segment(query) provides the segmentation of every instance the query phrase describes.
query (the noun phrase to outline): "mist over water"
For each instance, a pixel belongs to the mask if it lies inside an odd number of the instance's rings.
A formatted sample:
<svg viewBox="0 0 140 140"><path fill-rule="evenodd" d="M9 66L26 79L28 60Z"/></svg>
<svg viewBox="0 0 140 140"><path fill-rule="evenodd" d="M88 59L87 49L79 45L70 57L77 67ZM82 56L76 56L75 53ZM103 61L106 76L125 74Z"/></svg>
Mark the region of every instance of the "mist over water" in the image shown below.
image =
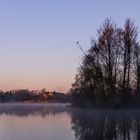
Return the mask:
<svg viewBox="0 0 140 140"><path fill-rule="evenodd" d="M104 140L136 140L140 139L140 110L132 110L134 109L129 110L125 109L126 110L112 110L106 109L108 110L96 109L79 109L67 107L67 104L0 104L0 140L47 140Z"/></svg>

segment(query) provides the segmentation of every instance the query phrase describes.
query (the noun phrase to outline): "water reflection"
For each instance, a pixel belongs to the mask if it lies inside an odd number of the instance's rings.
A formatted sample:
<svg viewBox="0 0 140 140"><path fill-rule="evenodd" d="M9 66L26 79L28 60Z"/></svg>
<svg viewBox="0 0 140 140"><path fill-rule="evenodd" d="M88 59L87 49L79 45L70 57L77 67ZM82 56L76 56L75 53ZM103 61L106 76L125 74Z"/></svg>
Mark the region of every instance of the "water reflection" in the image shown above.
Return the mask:
<svg viewBox="0 0 140 140"><path fill-rule="evenodd" d="M65 104L1 104L0 107L0 140L75 140L73 131L71 129L71 120L66 110L68 110Z"/></svg>
<svg viewBox="0 0 140 140"><path fill-rule="evenodd" d="M73 131L74 129L76 139L79 140L139 140L140 138L140 115L139 110L127 110L123 111L101 110L97 110L93 111L84 111L74 112L71 117L72 121L71 120L72 126Z"/></svg>
<svg viewBox="0 0 140 140"><path fill-rule="evenodd" d="M54 115L62 113L66 111L67 109L68 104L58 104L60 103L48 104L50 103L45 104L41 103L37 104L38 103L32 104L24 104L20 103L18 104L0 104L0 115L5 114L5 115L9 115L21 117L34 116L40 116L45 117L47 115Z"/></svg>
<svg viewBox="0 0 140 140"><path fill-rule="evenodd" d="M0 104L0 139L9 140L14 140L18 139L23 140L37 140L39 139L44 140L48 139L49 140L61 140L65 139L70 140L140 140L140 110L92 110L80 109L68 108L66 104Z"/></svg>

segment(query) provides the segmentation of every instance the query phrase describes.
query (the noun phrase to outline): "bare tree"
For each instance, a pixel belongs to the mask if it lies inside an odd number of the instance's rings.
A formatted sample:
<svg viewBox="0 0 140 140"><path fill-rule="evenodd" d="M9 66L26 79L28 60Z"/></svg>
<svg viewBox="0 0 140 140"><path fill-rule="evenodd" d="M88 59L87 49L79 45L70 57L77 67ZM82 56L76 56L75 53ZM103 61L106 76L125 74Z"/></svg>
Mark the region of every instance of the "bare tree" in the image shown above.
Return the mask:
<svg viewBox="0 0 140 140"><path fill-rule="evenodd" d="M133 53L136 48L137 40L137 29L134 25L134 22L129 19L127 19L124 26L123 42L124 44L123 48L124 54L123 59L124 63L123 65L124 69L123 80L123 85L124 91L125 93L127 88L127 93L130 87L131 75L131 74L133 70L133 65L132 61L133 57Z"/></svg>
<svg viewBox="0 0 140 140"><path fill-rule="evenodd" d="M91 40L91 48L87 51L89 52L84 52L81 46L79 46L80 50L83 52L84 56L82 64L79 69L79 73L77 77L76 76L76 81L74 85L73 83L73 88L80 93L88 95L89 95L90 92L90 95L94 96L94 100L95 102L95 98L97 102L109 100L113 100L113 98L119 94L123 97L127 97L122 95L123 92L123 95L130 95L132 88L133 90L137 88L137 92L139 92L140 88L140 47L137 40L137 27L135 27L134 22L129 19L127 19L125 23L124 28L120 28L109 19L106 19L104 23L100 28L98 31L98 36L97 40Z"/></svg>

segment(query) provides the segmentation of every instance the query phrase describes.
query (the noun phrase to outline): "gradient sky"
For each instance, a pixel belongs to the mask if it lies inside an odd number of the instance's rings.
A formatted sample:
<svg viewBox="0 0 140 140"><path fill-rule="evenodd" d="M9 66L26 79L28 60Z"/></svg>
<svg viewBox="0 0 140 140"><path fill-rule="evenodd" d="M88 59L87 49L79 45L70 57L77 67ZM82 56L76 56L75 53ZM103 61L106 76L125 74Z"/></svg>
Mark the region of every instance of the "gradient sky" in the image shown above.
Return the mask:
<svg viewBox="0 0 140 140"><path fill-rule="evenodd" d="M70 87L74 80L75 75L81 61L82 53L76 48L76 42L80 41L85 51L90 47L90 39L96 35L96 31L102 24L107 17L111 18L120 25L123 25L126 18L129 17L135 20L136 25L140 26L140 0L0 0L0 89L3 90L17 89L21 88L38 89L46 88L48 90L67 91Z"/></svg>

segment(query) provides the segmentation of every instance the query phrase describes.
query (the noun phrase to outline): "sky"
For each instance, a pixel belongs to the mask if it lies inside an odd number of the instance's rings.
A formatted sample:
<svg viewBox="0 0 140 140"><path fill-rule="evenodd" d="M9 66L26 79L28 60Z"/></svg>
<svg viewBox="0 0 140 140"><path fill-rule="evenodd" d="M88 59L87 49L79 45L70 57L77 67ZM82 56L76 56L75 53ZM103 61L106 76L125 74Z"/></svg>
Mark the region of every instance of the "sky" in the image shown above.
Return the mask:
<svg viewBox="0 0 140 140"><path fill-rule="evenodd" d="M80 65L82 57L82 52L76 47L76 43L78 40L86 52L90 47L90 40L97 35L96 31L102 24L106 18L110 18L114 21L120 26L123 25L126 18L129 17L135 21L136 26L140 26L140 15L139 17L140 9L140 0L0 0L0 90L25 89L39 89L46 88L46 90L55 91L66 92L70 89L71 85L74 81L77 70Z"/></svg>

